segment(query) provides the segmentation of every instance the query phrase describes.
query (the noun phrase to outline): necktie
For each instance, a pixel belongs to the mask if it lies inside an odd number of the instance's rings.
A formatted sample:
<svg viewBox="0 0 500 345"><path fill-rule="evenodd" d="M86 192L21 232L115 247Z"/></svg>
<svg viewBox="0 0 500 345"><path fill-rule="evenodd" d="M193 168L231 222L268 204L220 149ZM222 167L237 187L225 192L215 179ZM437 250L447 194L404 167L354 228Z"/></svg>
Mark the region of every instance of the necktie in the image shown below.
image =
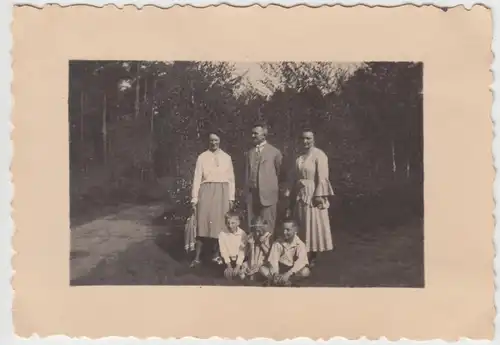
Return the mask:
<svg viewBox="0 0 500 345"><path fill-rule="evenodd" d="M260 155L262 147L263 146L258 145L256 148L256 151L257 155Z"/></svg>

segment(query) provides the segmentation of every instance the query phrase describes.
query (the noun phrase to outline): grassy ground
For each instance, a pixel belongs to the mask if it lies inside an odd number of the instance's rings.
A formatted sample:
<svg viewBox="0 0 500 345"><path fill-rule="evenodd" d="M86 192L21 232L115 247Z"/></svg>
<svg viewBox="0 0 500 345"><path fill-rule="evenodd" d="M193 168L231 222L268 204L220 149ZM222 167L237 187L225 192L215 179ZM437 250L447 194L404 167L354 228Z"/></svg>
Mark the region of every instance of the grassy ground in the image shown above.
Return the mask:
<svg viewBox="0 0 500 345"><path fill-rule="evenodd" d="M143 205L127 204L107 210L112 213L102 217L103 212L91 221L79 219L71 229L71 285L224 285L233 284L224 280L219 270L209 264L196 271L188 269L190 258L183 253L182 223L176 224L165 217L165 205L156 203ZM396 202L392 205L375 201L369 204L337 205L331 210L335 250L321 255L310 279L306 282L305 286L373 287L424 287L423 248L423 221L414 206Z"/></svg>

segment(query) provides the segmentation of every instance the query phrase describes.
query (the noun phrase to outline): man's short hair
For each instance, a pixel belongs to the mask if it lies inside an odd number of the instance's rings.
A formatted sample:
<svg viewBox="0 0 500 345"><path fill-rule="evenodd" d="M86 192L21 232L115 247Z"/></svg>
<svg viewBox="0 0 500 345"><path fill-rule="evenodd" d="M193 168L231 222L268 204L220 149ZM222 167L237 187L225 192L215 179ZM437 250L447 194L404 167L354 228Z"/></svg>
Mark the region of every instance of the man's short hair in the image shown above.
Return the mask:
<svg viewBox="0 0 500 345"><path fill-rule="evenodd" d="M252 128L261 127L264 131L267 134L269 127L268 129L268 125L265 121L261 120L256 122L255 122Z"/></svg>

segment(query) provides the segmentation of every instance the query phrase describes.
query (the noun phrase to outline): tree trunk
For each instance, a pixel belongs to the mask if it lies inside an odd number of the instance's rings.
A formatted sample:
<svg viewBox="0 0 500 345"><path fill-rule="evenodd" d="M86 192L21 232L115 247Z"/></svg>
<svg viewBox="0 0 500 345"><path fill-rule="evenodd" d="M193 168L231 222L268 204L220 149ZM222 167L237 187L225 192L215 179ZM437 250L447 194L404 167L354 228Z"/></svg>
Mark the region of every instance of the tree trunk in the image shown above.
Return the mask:
<svg viewBox="0 0 500 345"><path fill-rule="evenodd" d="M83 144L84 140L84 125L85 103L85 93L82 91L81 90L80 97L80 110L81 114L80 119L80 140Z"/></svg>
<svg viewBox="0 0 500 345"><path fill-rule="evenodd" d="M103 163L106 164L107 162L107 110L107 97L105 92L103 97L102 118L102 132L103 148L102 146Z"/></svg>
<svg viewBox="0 0 500 345"><path fill-rule="evenodd" d="M85 154L82 154L83 149L85 146L85 141L84 143L85 137L85 113L86 109L85 104L85 93L81 90L80 101L81 112L80 117L80 146L81 166L84 172L88 171L87 170L87 165L86 161Z"/></svg>
<svg viewBox="0 0 500 345"><path fill-rule="evenodd" d="M136 91L135 96L135 118L138 118L140 110L140 62L137 62L136 82L136 86L135 91Z"/></svg>
<svg viewBox="0 0 500 345"><path fill-rule="evenodd" d="M391 146L392 164L392 170L393 174L396 174L397 168L396 164L395 149L395 143L393 138L391 141Z"/></svg>
<svg viewBox="0 0 500 345"><path fill-rule="evenodd" d="M285 143L285 152L289 155L294 155L295 153L295 148L294 141L290 140L291 134L291 118L292 114L290 114L290 110L286 110L285 115L286 113L286 128L284 141Z"/></svg>
<svg viewBox="0 0 500 345"><path fill-rule="evenodd" d="M156 85L157 81L155 80L153 81L151 98L150 117L150 143L148 155L149 162L153 162L153 154L155 142L154 141L155 137L154 133L155 127L154 129L155 111L155 95Z"/></svg>

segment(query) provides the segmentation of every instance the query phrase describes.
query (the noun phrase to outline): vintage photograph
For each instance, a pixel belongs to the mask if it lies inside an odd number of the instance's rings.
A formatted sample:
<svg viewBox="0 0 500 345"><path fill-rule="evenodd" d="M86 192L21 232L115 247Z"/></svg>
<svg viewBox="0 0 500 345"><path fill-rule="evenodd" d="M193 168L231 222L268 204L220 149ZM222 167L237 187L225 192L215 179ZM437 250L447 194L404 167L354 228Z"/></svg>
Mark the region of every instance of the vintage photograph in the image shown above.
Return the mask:
<svg viewBox="0 0 500 345"><path fill-rule="evenodd" d="M493 186L495 179L492 121L492 11L484 6L439 8L435 6L259 6L237 7L222 4L203 8L138 6L17 6L13 12L12 140L14 151L10 173L15 187L12 203L12 254L13 323L20 337L61 335L94 339L106 337L228 339L351 339L424 340L492 339L494 335L495 301Z"/></svg>
<svg viewBox="0 0 500 345"><path fill-rule="evenodd" d="M68 116L70 163L70 285L195 285L313 287L425 287L424 267L423 64L415 61L308 62L294 61L262 62L190 61L122 61L72 60L69 64Z"/></svg>

